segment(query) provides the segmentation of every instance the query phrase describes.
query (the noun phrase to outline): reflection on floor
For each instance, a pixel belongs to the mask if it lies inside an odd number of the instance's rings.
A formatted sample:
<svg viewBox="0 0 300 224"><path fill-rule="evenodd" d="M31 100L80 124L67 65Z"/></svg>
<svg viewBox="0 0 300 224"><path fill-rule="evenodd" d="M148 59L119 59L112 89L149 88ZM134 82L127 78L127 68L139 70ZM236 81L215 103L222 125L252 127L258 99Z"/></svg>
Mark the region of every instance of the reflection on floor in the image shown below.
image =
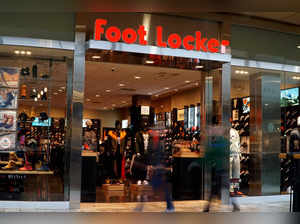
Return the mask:
<svg viewBox="0 0 300 224"><path fill-rule="evenodd" d="M240 203L241 212L289 212L289 195L280 195L278 196L270 196L248 197L237 198L239 205ZM123 203L81 203L81 209L75 211L82 212L134 212L134 210L140 203L131 202ZM205 201L200 201L177 201L174 203L175 205L176 212L202 212L207 202ZM145 202L144 205L144 212L164 212L166 207L165 202ZM211 212L230 212L233 208L230 206L224 206L216 202L212 204Z"/></svg>

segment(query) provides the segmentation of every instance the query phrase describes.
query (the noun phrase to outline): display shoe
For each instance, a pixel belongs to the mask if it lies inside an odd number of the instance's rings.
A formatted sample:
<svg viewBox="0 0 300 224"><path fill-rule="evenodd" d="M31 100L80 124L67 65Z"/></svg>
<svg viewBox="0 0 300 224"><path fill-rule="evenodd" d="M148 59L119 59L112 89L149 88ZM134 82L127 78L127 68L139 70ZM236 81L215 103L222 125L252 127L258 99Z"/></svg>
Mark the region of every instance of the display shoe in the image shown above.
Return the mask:
<svg viewBox="0 0 300 224"><path fill-rule="evenodd" d="M29 76L30 75L30 71L29 67L26 67L25 70L25 76Z"/></svg>
<svg viewBox="0 0 300 224"><path fill-rule="evenodd" d="M48 74L44 74L40 77L43 79L49 79L50 76Z"/></svg>
<svg viewBox="0 0 300 224"><path fill-rule="evenodd" d="M26 76L26 73L25 68L22 68L20 72L21 76Z"/></svg>
<svg viewBox="0 0 300 224"><path fill-rule="evenodd" d="M24 167L22 167L18 170L23 171L32 171L33 170L31 165L29 164L31 163L26 162Z"/></svg>
<svg viewBox="0 0 300 224"><path fill-rule="evenodd" d="M105 182L106 184L110 184L111 182L111 180L110 179L106 179Z"/></svg>
<svg viewBox="0 0 300 224"><path fill-rule="evenodd" d="M1 168L4 170L9 170L16 169L16 165L14 161L9 161L7 165Z"/></svg>
<svg viewBox="0 0 300 224"><path fill-rule="evenodd" d="M149 182L146 180L144 180L143 183L143 185L149 185Z"/></svg>
<svg viewBox="0 0 300 224"><path fill-rule="evenodd" d="M26 98L27 94L27 87L24 83L22 86L21 84L20 93L21 98L24 98L22 99Z"/></svg>
<svg viewBox="0 0 300 224"><path fill-rule="evenodd" d="M142 181L140 180L138 180L137 183L137 185L142 185Z"/></svg>
<svg viewBox="0 0 300 224"><path fill-rule="evenodd" d="M49 168L47 164L42 163L42 165L38 168L36 168L36 170L43 171L49 171Z"/></svg>
<svg viewBox="0 0 300 224"><path fill-rule="evenodd" d="M30 96L32 99L37 98L37 93L36 89L32 89Z"/></svg>

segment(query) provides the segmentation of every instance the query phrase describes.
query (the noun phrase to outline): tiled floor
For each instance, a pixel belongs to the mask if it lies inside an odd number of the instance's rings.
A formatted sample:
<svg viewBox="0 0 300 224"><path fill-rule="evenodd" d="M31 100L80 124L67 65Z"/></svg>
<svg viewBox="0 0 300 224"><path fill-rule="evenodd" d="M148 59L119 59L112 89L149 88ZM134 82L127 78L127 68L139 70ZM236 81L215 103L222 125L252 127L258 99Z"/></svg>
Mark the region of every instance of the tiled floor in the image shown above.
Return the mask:
<svg viewBox="0 0 300 224"><path fill-rule="evenodd" d="M240 206L241 212L289 212L289 195L281 195L279 196L268 196L252 197L248 197L236 198ZM82 203L79 211L82 212L133 212L136 207L141 204L131 202L133 203ZM174 201L176 212L201 212L205 206L207 202L203 201ZM165 211L165 202L145 202L143 212L161 212ZM213 203L211 209L212 212L228 212L232 210L231 206L224 206L217 203Z"/></svg>
<svg viewBox="0 0 300 224"><path fill-rule="evenodd" d="M53 209L37 208L34 209L30 208L1 208L0 212L76 212L135 212L135 208L142 204L133 202L126 203L81 203L81 209L59 209L51 208ZM281 195L277 196L270 196L250 197L246 197L238 198L238 202L240 206L241 212L289 212L289 195ZM205 201L174 201L175 207L175 212L202 212L207 202ZM165 202L145 202L143 212L164 212L166 206ZM232 210L231 206L225 206L215 202L211 207L211 212L229 212Z"/></svg>

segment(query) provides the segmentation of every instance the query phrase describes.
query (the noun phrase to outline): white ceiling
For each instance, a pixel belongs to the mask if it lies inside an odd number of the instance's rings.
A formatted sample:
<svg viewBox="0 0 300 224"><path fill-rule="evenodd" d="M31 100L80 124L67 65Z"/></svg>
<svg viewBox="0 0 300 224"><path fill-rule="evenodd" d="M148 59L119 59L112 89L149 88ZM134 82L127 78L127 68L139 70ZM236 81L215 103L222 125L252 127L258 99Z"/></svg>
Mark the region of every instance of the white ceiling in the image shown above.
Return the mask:
<svg viewBox="0 0 300 224"><path fill-rule="evenodd" d="M86 100L86 106L99 109L115 107L122 107L131 104L131 96L136 95L150 95L152 96L165 94L188 88L195 87L199 83L201 72L196 70L192 70L169 68L165 68L153 66L148 66L127 64L123 64L100 62L96 62L86 61L86 86L85 90ZM139 79L135 79L135 75L141 78ZM96 97L96 95L100 95L100 97ZM120 86L121 83L125 86ZM111 92L107 92L108 89Z"/></svg>

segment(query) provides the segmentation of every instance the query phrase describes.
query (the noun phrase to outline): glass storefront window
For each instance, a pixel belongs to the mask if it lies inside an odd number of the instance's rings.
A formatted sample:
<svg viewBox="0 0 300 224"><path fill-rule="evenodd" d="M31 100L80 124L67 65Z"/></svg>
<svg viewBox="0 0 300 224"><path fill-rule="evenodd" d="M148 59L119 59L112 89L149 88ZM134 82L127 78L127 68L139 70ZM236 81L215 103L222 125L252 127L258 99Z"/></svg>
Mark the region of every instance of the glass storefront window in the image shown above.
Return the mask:
<svg viewBox="0 0 300 224"><path fill-rule="evenodd" d="M0 200L37 201L64 201L66 192L63 190L66 183L64 180L65 164L65 131L66 97L66 87L67 69L65 57L70 56L69 52L26 47L4 46L0 48L0 72L1 76L0 87L0 130L1 134L0 141Z"/></svg>

